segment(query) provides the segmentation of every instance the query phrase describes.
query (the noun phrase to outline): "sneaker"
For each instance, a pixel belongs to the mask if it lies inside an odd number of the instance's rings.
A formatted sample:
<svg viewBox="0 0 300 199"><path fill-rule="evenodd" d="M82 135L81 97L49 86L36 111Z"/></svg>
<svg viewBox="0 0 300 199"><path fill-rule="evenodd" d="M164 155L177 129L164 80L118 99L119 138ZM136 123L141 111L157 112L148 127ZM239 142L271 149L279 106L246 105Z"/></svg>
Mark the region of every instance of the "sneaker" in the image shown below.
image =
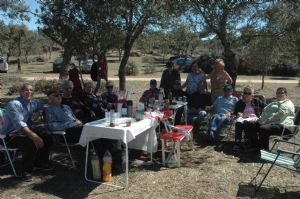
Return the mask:
<svg viewBox="0 0 300 199"><path fill-rule="evenodd" d="M50 164L45 164L41 165L35 165L34 168L36 170L49 171L54 170L53 166Z"/></svg>
<svg viewBox="0 0 300 199"><path fill-rule="evenodd" d="M32 177L31 173L25 172L23 172L21 178L23 181L27 182L31 182L32 181Z"/></svg>

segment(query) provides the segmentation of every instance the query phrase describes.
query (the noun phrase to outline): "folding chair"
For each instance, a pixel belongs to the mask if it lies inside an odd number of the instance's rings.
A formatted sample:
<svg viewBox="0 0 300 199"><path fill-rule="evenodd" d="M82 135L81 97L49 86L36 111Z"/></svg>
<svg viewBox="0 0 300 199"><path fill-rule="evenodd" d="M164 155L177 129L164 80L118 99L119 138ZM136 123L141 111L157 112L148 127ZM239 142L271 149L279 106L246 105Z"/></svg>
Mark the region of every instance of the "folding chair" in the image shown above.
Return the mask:
<svg viewBox="0 0 300 199"><path fill-rule="evenodd" d="M300 172L300 144L294 143L287 141L279 139L276 139L274 144L271 150L271 152L265 150L261 150L261 159L264 161L258 171L254 178L251 180L250 184L254 184L255 188L255 192L257 192L260 188L273 167L274 165L288 169L293 171ZM296 149L298 150L290 151L276 147L280 143L285 143L289 145L293 145L293 148L299 147ZM271 163L270 167L269 168L266 173L263 173L263 168L266 164L267 163ZM260 175L264 175L260 182L257 181ZM276 148L276 151L273 150Z"/></svg>
<svg viewBox="0 0 300 199"><path fill-rule="evenodd" d="M294 118L290 118L295 120L293 125L284 125L284 127L281 135L281 139L286 140L293 139L294 144L295 143L295 139L300 127L300 108L296 113ZM283 133L285 132L285 128L286 129L290 130L291 133L287 134Z"/></svg>
<svg viewBox="0 0 300 199"><path fill-rule="evenodd" d="M61 143L61 145L66 147L67 149L68 154L69 158L70 159L72 164L72 168L76 167L75 166L75 165L71 152L70 147L77 145L79 143L72 144L68 144L68 143L65 136L66 134L66 132L64 131L55 131L51 132L53 135L57 135L62 136L63 140L64 143Z"/></svg>
<svg viewBox="0 0 300 199"><path fill-rule="evenodd" d="M8 148L5 141L5 135L0 134L1 143L0 144L0 152L1 150L8 159L10 165L12 169L14 174L16 177L20 177L20 175L18 175L14 166L13 160L14 162L16 155L16 153L17 149L15 148ZM4 166L8 165L6 164L2 165ZM12 156L10 155L13 154Z"/></svg>
<svg viewBox="0 0 300 199"><path fill-rule="evenodd" d="M160 139L162 143L162 160L164 167L167 160L167 163L173 155L174 156L178 167L180 167L180 156L181 142L184 141L187 136L187 141L191 141L192 143L192 149L194 148L193 145L193 139L192 134L193 126L187 125L171 125L168 119L172 114L171 112L164 112L164 115L161 121L164 125L166 132L160 136ZM166 161L165 157L165 141L168 141L166 140L174 142L171 150Z"/></svg>

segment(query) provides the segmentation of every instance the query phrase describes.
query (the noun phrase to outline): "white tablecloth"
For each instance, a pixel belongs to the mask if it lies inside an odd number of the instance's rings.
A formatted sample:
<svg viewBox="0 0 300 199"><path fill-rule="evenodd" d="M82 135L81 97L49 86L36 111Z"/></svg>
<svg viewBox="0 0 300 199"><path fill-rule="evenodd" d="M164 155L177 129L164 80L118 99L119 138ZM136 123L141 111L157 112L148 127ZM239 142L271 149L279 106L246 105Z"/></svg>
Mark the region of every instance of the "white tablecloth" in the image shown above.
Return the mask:
<svg viewBox="0 0 300 199"><path fill-rule="evenodd" d="M84 125L80 139L79 144L83 146L86 146L87 137L89 137L89 142L100 138L104 138L117 140L121 140L125 143L128 143L128 147L130 148L142 150L150 152L157 152L157 139L155 129L158 123L155 119L147 118L137 122L132 122L130 127L126 127L125 124L126 118L121 118L116 122L121 124L114 127L109 127L108 123L104 120L99 120L88 123Z"/></svg>

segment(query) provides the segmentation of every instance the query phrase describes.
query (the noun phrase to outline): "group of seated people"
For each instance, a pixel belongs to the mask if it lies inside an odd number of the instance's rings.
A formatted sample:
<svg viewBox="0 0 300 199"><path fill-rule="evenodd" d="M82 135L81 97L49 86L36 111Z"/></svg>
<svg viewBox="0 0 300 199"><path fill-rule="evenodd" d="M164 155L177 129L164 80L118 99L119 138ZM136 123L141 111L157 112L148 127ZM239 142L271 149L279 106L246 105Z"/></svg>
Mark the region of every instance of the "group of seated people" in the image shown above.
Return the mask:
<svg viewBox="0 0 300 199"><path fill-rule="evenodd" d="M62 85L63 94L59 89L49 89L47 93L49 103L46 107L42 104L33 98L34 90L32 85L25 83L20 87L20 97L10 101L5 108L4 123L0 133L6 135L5 141L9 147L18 148L23 151L22 166L22 176L30 181L32 169L35 167L47 170L51 168L49 164L49 155L52 144L52 139L51 134L36 131L32 123L43 113L47 131L65 131L68 143L76 143L79 141L83 124L98 119L104 118L106 110L113 108L118 100L118 96L114 92L112 82L106 82L106 91L100 97L94 93L93 82L86 82L81 96L71 96L74 86L72 81L65 81ZM222 95L217 96L216 92L213 97L207 91L206 77L198 69L197 64L192 64L192 72L188 76L186 82L182 85L177 73L174 73L176 77L171 82L167 81L168 85L159 85L167 92L172 92L172 97L181 98L187 96L188 107L187 114L187 122L192 125L195 119L203 118L209 111L211 114L208 125L208 134L213 139L217 139L223 126L232 121L233 117L236 117L235 140L234 150L239 150L241 146L242 132L245 131L245 138L251 147L269 149L269 135L280 135L283 130L283 125L294 123L290 116L294 116L294 105L287 97L287 92L286 88L281 87L276 90L276 101L272 102L266 106L263 102L258 99L254 98L254 90L250 86L246 86L243 91L242 99L238 99L233 96L233 88L231 84L223 84L222 89ZM158 100L160 91L157 87L157 80L150 80L150 88L144 92L140 99L141 102L147 102L150 98ZM183 107L177 111L174 123L180 125L183 113ZM172 65L168 64L167 73ZM184 87L187 87L186 91L182 91ZM173 72L168 75L172 76ZM291 133L286 129L287 133ZM166 82L165 80L160 83Z"/></svg>
<svg viewBox="0 0 300 199"><path fill-rule="evenodd" d="M92 91L93 87L92 82L86 82L84 90L81 97L76 97L72 96L73 85L73 81L65 81L62 85L63 94L60 89L49 89L46 93L48 97L48 105L46 106L33 98L34 90L33 86L28 83L24 83L20 88L20 96L17 98L8 102L5 108L5 113L3 117L3 124L0 133L6 135L5 140L8 147L22 149L22 161L21 174L24 179L28 181L32 179L31 175L33 168L48 170L52 169L49 160L49 155L51 147L53 143L51 132L56 131L66 131L66 138L69 143L76 143L79 141L82 129L84 123L98 119L104 118L107 108L112 108L111 104L117 103L117 97L112 88L113 84L108 81L106 85L107 91L100 96L95 95ZM40 129L36 129L34 124L43 114L46 131L40 132Z"/></svg>
<svg viewBox="0 0 300 199"><path fill-rule="evenodd" d="M233 95L233 88L231 84L223 84L223 92L221 96L213 96L205 90L205 87L200 87L198 92L190 92L190 94L182 90L182 86L179 80L174 80L172 87L168 89L168 92L172 92L175 97L187 96L188 107L187 114L187 120L188 124L195 125L195 121L201 121L207 114L209 111L210 115L208 123L208 131L207 133L213 141L217 141L220 133L224 125L235 122L235 143L233 149L237 152L241 147L242 135L243 131L245 135L244 138L248 149L269 149L269 139L270 135L281 135L283 131L283 125L293 124L293 118L295 115L295 106L289 98L288 100L287 89L283 87L279 87L276 92L276 100L266 106L265 102L260 99L254 97L254 89L250 86L246 86L243 90L241 99L239 99ZM150 81L150 89L145 91L139 101L145 102L145 100L152 98L158 99L159 90L157 87L157 83L154 79ZM182 117L183 109L177 111L177 113L174 119L174 124L180 124ZM292 133L286 128L284 134ZM212 101L214 97L216 99Z"/></svg>

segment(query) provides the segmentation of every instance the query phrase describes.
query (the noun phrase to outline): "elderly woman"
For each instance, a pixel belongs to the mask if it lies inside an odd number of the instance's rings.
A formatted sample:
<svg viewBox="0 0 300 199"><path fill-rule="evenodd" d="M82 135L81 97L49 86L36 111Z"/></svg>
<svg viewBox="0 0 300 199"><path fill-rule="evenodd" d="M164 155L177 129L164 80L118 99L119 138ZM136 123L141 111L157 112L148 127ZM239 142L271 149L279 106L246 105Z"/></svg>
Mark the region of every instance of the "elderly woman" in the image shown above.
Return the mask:
<svg viewBox="0 0 300 199"><path fill-rule="evenodd" d="M254 89L249 86L246 86L243 91L243 98L239 100L236 104L235 108L234 113L237 117L236 123L235 126L235 144L233 150L237 151L241 148L240 147L242 136L242 132L245 131L245 136L248 142L253 141L255 140L250 139L251 134L253 134L253 130L255 133L255 129L253 129L251 124L257 121L260 116L262 111L264 107L264 103L260 100L256 98L253 98L254 90ZM257 141L256 143L250 143L252 144L257 145Z"/></svg>
<svg viewBox="0 0 300 199"><path fill-rule="evenodd" d="M281 135L281 134L283 130L283 125L288 125L293 124L293 118L295 115L295 108L293 103L287 96L287 89L283 87L281 87L277 89L276 94L276 101L271 103L265 107L261 116L258 121L260 125L259 130L259 140L260 148L268 150L269 148L269 136L272 135ZM291 132L290 131L286 129L286 132L283 133L287 134Z"/></svg>
<svg viewBox="0 0 300 199"><path fill-rule="evenodd" d="M93 93L94 87L93 82L92 82L89 81L84 84L84 90L80 99L81 99L82 102L95 113L96 117L100 119L104 118L105 114L105 105L101 97L102 96L97 96L97 95Z"/></svg>
<svg viewBox="0 0 300 199"><path fill-rule="evenodd" d="M211 90L212 102L214 102L218 97L223 95L223 87L226 83L230 84L232 83L232 79L226 71L224 70L225 66L223 59L216 59L213 64L213 70L209 75L211 83Z"/></svg>
<svg viewBox="0 0 300 199"><path fill-rule="evenodd" d="M62 99L61 93L57 90L53 89L47 92L48 99L49 103L48 106L45 111L45 121L49 130L52 131L65 131L66 133L66 138L69 143L78 143L81 134L82 128L82 122L76 118L71 109L68 105L61 105Z"/></svg>
<svg viewBox="0 0 300 199"><path fill-rule="evenodd" d="M205 77L205 75L201 69L199 67L197 62L193 62L192 64L191 73L189 73L185 82L182 86L182 88L185 88L186 86L186 93L189 95L187 96L191 96L196 93L205 93L207 89L207 85Z"/></svg>
<svg viewBox="0 0 300 199"><path fill-rule="evenodd" d="M88 107L77 97L72 95L72 94L74 87L73 82L71 81L64 81L62 85L63 93L62 100L62 104L68 105L72 110L75 116L79 119L84 123L92 121L96 119L95 114L92 110Z"/></svg>
<svg viewBox="0 0 300 199"><path fill-rule="evenodd" d="M283 125L293 124L293 118L295 115L295 109L294 105L291 100L288 99L287 94L287 89L283 87L279 87L276 92L276 101L270 103L264 108L262 113L257 122L253 123L253 128L257 128L258 136L259 147L262 149L269 150L269 139L270 135L281 135L283 130ZM286 128L284 134L292 133Z"/></svg>

